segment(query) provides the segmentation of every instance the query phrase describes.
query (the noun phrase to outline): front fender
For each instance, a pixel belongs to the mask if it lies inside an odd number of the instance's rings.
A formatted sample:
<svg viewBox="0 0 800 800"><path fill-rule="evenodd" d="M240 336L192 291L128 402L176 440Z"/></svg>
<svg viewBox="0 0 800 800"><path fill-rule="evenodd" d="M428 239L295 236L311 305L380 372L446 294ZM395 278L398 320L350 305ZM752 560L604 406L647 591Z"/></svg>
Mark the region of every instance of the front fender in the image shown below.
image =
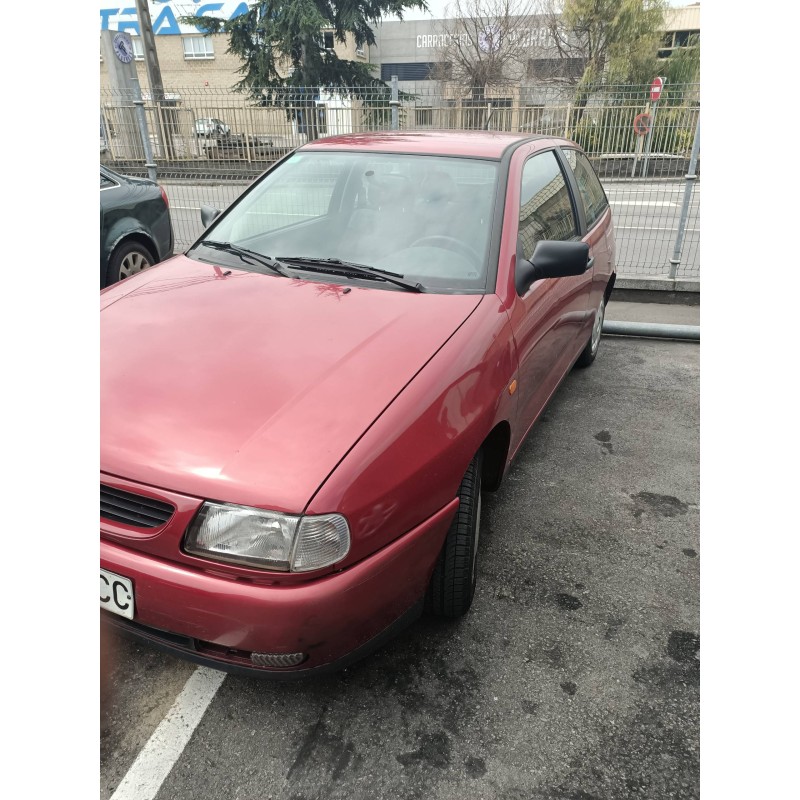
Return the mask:
<svg viewBox="0 0 800 800"><path fill-rule="evenodd" d="M107 263L110 258L111 254L123 239L135 234L143 237L147 240L154 253L160 258L157 246L152 237L139 221L131 217L125 217L115 221L109 230L104 243L104 248L102 253L103 263Z"/></svg>
<svg viewBox="0 0 800 800"><path fill-rule="evenodd" d="M485 296L474 312L396 398L342 460L309 503L306 514L338 512L347 517L351 531L351 550L341 567L359 561L415 527L454 499L468 464L496 424L504 419L513 425L516 399L507 389L516 369L516 355L508 317L497 295Z"/></svg>

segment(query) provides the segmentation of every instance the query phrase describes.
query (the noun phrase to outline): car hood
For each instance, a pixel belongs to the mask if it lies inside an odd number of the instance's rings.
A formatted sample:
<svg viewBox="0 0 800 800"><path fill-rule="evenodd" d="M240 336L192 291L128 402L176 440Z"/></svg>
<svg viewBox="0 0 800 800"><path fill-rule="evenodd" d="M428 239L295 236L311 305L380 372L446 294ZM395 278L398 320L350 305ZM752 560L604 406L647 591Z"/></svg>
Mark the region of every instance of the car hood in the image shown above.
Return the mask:
<svg viewBox="0 0 800 800"><path fill-rule="evenodd" d="M340 286L215 267L180 256L105 290L101 295L101 470L108 474L207 499L299 512L355 442L480 303L480 295L424 294L355 286L348 293Z"/></svg>

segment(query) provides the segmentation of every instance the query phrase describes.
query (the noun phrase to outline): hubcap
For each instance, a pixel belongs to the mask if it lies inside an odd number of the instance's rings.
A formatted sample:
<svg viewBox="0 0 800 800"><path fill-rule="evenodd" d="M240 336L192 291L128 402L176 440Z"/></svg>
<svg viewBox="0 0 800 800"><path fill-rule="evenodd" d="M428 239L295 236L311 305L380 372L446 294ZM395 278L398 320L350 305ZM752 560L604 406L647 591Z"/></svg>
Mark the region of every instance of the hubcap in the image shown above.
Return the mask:
<svg viewBox="0 0 800 800"><path fill-rule="evenodd" d="M591 346L591 351L593 355L596 353L599 346L604 318L605 306L605 298L601 302L596 315L596 318L592 333Z"/></svg>
<svg viewBox="0 0 800 800"><path fill-rule="evenodd" d="M151 266L148 258L142 252L134 251L125 256L120 266L120 279L123 279L141 271L147 267Z"/></svg>

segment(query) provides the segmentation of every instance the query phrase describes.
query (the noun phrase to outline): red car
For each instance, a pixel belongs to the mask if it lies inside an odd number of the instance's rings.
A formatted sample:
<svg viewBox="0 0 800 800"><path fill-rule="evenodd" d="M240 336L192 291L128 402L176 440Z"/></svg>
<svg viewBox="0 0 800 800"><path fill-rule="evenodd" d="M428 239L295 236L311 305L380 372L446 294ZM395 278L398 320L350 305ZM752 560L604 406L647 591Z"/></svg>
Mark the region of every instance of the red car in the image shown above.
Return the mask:
<svg viewBox="0 0 800 800"><path fill-rule="evenodd" d="M186 658L231 671L288 678L338 668L363 655L428 608L433 613L455 618L469 610L475 587L482 491L495 491L529 430L572 365L587 366L597 354L606 303L614 285L614 241L609 204L587 157L569 140L489 132L398 132L352 135L318 140L295 151L262 176L223 214L204 208L207 231L189 251L101 292L101 605L104 617L129 633Z"/></svg>

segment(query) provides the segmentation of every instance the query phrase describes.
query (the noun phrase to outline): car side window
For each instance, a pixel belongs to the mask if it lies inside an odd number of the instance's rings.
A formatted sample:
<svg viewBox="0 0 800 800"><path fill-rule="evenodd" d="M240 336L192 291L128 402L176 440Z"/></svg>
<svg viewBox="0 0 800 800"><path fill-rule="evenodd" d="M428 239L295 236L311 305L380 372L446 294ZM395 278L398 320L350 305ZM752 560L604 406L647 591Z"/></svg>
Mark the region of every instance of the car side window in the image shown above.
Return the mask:
<svg viewBox="0 0 800 800"><path fill-rule="evenodd" d="M544 240L568 240L577 235L577 227L569 192L560 166L553 150L529 158L523 168L521 185L519 229L518 236L524 258L530 258L537 242Z"/></svg>
<svg viewBox="0 0 800 800"><path fill-rule="evenodd" d="M100 189L110 188L118 185L112 180L103 175L102 171L100 174Z"/></svg>
<svg viewBox="0 0 800 800"><path fill-rule="evenodd" d="M575 177L585 210L587 224L587 228L591 228L604 213L609 204L601 184L588 158L581 152L571 149L564 149L563 152Z"/></svg>

